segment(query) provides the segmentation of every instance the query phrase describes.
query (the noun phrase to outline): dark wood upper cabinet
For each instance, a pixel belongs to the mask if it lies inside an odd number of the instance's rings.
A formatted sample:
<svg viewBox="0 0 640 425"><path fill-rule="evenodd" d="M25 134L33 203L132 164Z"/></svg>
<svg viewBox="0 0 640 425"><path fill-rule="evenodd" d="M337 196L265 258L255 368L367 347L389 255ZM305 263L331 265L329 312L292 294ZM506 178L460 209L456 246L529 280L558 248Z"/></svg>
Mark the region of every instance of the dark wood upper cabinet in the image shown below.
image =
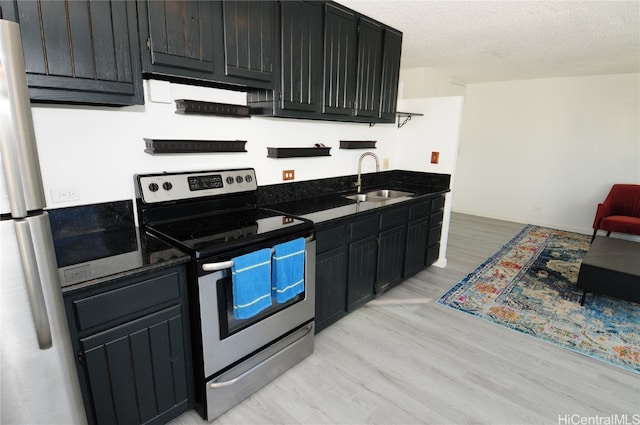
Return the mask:
<svg viewBox="0 0 640 425"><path fill-rule="evenodd" d="M321 98L322 48L322 8L320 2L294 1L286 1L281 3L280 29L280 56L281 78L278 98L281 110L290 110L320 113Z"/></svg>
<svg viewBox="0 0 640 425"><path fill-rule="evenodd" d="M217 86L226 84L229 88L238 87L273 88L275 24L275 2L271 1L149 0L139 0L138 9L143 71L147 76L181 82Z"/></svg>
<svg viewBox="0 0 640 425"><path fill-rule="evenodd" d="M383 31L381 25L361 17L358 24L358 40L357 83L355 113L357 116L377 118L379 116L382 64L382 39Z"/></svg>
<svg viewBox="0 0 640 425"><path fill-rule="evenodd" d="M351 11L343 8L334 3L326 3L324 20L324 68L323 91L323 113L328 114L348 116L354 115L356 84L356 74L357 58L356 54L357 38L357 23L355 14Z"/></svg>
<svg viewBox="0 0 640 425"><path fill-rule="evenodd" d="M169 73L176 72L183 73L187 76L206 78L213 73L216 60L214 56L216 11L215 2L200 2L184 1L159 1L139 2L139 9L142 34L147 34L146 38L142 36L143 47L148 53L143 56L143 68L145 72Z"/></svg>
<svg viewBox="0 0 640 425"><path fill-rule="evenodd" d="M273 78L275 29L275 3L271 1L237 1L223 1L225 70L226 75L239 77L247 79L271 82Z"/></svg>
<svg viewBox="0 0 640 425"><path fill-rule="evenodd" d="M30 96L32 101L117 105L144 104L137 34L136 9L134 2L95 0L84 0L66 1L5 0L1 2L3 18L18 22L20 26Z"/></svg>
<svg viewBox="0 0 640 425"><path fill-rule="evenodd" d="M402 33L386 27L384 31L381 96L380 101L380 119L384 122L395 122L395 118L397 103L402 41Z"/></svg>

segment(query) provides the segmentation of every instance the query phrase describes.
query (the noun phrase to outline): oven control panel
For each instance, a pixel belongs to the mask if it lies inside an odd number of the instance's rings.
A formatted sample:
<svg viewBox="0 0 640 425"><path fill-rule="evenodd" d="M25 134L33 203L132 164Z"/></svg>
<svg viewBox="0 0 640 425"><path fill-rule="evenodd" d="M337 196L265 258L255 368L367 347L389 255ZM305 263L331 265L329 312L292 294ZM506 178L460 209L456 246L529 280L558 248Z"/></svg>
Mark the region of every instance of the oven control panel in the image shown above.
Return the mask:
<svg viewBox="0 0 640 425"><path fill-rule="evenodd" d="M153 203L192 199L252 191L257 190L257 182L254 168L246 169L222 170L209 171L135 175L137 195L147 204Z"/></svg>

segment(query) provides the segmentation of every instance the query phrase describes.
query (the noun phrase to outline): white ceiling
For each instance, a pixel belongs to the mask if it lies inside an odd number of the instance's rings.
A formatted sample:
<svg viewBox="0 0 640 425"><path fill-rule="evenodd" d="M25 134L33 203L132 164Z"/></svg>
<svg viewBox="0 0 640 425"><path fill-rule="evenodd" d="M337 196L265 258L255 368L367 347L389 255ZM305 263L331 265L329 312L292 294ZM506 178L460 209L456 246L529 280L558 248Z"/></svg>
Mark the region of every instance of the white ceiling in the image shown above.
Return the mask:
<svg viewBox="0 0 640 425"><path fill-rule="evenodd" d="M402 69L415 68L430 68L450 76L453 82L461 84L482 82L599 74L640 73L640 1L548 0L535 1L523 0L482 1L434 0L337 0L342 4L403 32Z"/></svg>

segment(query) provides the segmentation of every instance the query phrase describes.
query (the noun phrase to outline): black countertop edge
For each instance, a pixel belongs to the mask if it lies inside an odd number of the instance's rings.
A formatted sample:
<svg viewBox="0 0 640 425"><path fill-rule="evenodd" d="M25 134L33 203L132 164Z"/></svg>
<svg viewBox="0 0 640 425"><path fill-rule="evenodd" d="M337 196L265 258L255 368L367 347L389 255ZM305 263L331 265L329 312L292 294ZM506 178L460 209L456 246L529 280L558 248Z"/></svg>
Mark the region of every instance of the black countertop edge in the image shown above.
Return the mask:
<svg viewBox="0 0 640 425"><path fill-rule="evenodd" d="M384 185L366 186L361 189L361 193L385 188L389 189L412 192L412 195L390 199L380 202L356 202L343 196L355 193L355 189L333 194L295 200L264 206L271 209L312 220L318 229L331 224L339 220L348 218L354 215L374 211L404 202L418 200L448 193L452 189L438 187L418 186L409 184L389 183Z"/></svg>
<svg viewBox="0 0 640 425"><path fill-rule="evenodd" d="M115 245L117 249L108 246L100 257L93 257L86 259L79 256L77 261L58 268L59 276L63 293L74 291L120 279L133 277L158 270L187 263L191 260L190 256L182 251L147 233L134 226L128 234L123 234L120 229L117 236L128 247L126 251L121 249L122 244ZM101 240L111 241L114 232L107 231L100 233L88 233L84 239L75 237L72 244L89 249Z"/></svg>
<svg viewBox="0 0 640 425"><path fill-rule="evenodd" d="M257 195L258 205L267 206L302 200L312 200L321 197L338 194L355 193L355 183L357 179L357 175L342 176L304 181L267 185L258 187ZM389 188L393 189L405 187L420 188L426 188L426 190L449 190L451 175L447 174L432 173L402 170L391 170L379 172L362 174L362 190L369 190L377 188Z"/></svg>

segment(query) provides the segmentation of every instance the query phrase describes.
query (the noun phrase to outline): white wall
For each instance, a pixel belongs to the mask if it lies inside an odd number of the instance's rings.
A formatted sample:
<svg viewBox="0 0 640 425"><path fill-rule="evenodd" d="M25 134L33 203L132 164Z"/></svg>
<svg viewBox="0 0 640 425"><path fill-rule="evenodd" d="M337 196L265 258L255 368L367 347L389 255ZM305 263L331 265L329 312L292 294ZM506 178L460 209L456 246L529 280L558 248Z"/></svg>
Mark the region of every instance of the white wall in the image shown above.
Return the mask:
<svg viewBox="0 0 640 425"><path fill-rule="evenodd" d="M424 116L414 116L399 130L396 139L396 151L395 155L397 168L406 170L448 174L452 175L451 187L455 192L455 176L458 145L464 98L460 96L450 96L418 99L403 99L398 102L398 110L422 113ZM446 253L452 203L452 194L448 193L446 197L439 259L434 265L441 267L446 266ZM439 162L435 164L430 163L431 155L434 151L439 152Z"/></svg>
<svg viewBox="0 0 640 425"><path fill-rule="evenodd" d="M582 232L590 234L597 203L603 201L613 183L640 183L640 74L622 74L474 84L467 85L452 210L461 212Z"/></svg>
<svg viewBox="0 0 640 425"><path fill-rule="evenodd" d="M376 125L285 119L255 117L247 118L183 115L176 114L173 99L196 99L238 104L245 103L245 94L236 92L156 82L149 92L149 82L145 82L146 105L121 108L56 106L33 106L33 115L48 207L55 208L134 198L133 174L138 173L242 167L255 167L259 185L281 183L283 169L295 169L297 181L353 174L357 173L357 160L362 151L338 149L340 140L378 140L376 152L381 159L389 158L389 169L397 168L394 156L394 138L398 131L395 125ZM145 144L143 138L170 139L247 140L247 153L225 153L150 155L144 152ZM331 157L274 159L266 157L268 147L311 147L315 143L323 143L331 148ZM60 188L73 188L79 193L79 199L61 203L53 203L50 191ZM363 172L376 171L372 162L363 164ZM169 99L170 103L157 103L150 100L150 94L163 100Z"/></svg>

